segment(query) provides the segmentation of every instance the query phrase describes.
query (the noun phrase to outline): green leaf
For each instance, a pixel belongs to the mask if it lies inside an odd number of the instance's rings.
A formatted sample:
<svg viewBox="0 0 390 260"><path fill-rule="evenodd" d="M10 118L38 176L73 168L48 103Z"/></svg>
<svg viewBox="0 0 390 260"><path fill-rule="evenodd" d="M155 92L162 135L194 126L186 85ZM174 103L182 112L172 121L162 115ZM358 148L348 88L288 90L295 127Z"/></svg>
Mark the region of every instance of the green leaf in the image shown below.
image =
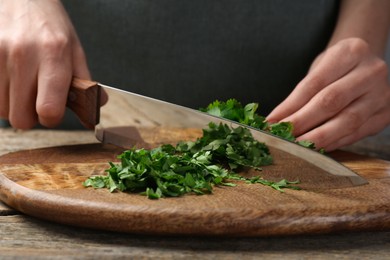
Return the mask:
<svg viewBox="0 0 390 260"><path fill-rule="evenodd" d="M193 176L189 173L188 172L185 176L184 183L185 181L185 185L192 188L195 187L196 183Z"/></svg>
<svg viewBox="0 0 390 260"><path fill-rule="evenodd" d="M293 125L289 122L282 122L270 124L266 121L265 117L260 115L256 112L259 106L259 103L248 103L243 107L241 103L235 99L229 99L225 102L217 100L210 104L205 108L199 109L202 111L216 116L225 118L234 121L265 131L269 132L284 139L294 142L297 140L293 134ZM298 141L297 144L298 144L311 149L316 149L314 143L307 141ZM324 153L323 148L319 152Z"/></svg>
<svg viewBox="0 0 390 260"><path fill-rule="evenodd" d="M158 187L155 192L154 190L153 192L153 189L148 187L147 189L146 187L145 195L150 199L158 199L162 197L162 193L160 189Z"/></svg>
<svg viewBox="0 0 390 260"><path fill-rule="evenodd" d="M262 179L260 176L255 176L247 179L246 178L246 182L249 183L253 184L257 183L265 185L270 187L281 192L284 192L283 188L284 189L289 189L300 190L300 187L294 185L301 183L298 181L288 181L284 179L281 180L277 182L270 181Z"/></svg>
<svg viewBox="0 0 390 260"><path fill-rule="evenodd" d="M293 125L289 122L281 122L279 123L275 123L270 125L269 127L269 131L273 134L283 138L290 141L295 141L295 138L293 134Z"/></svg>
<svg viewBox="0 0 390 260"><path fill-rule="evenodd" d="M290 182L283 180L276 182L267 181L259 177L248 179L236 174L242 167L249 167L260 171L262 166L272 164L272 157L266 144L259 142L253 138L252 134L247 128L241 127L232 128L225 124L218 124L210 122L207 128L203 129L203 136L194 141L181 141L175 146L165 144L152 150L132 148L117 156L121 163L114 164L110 161L106 176L92 176L84 181L83 185L87 187L102 188L107 187L110 192L119 191L137 192L145 195L150 199L158 199L164 197L174 197L181 196L187 193L192 193L200 195L212 193L213 187L217 185L230 186L236 186L228 180L245 181L269 186L282 192L284 188L291 188L296 189L295 182ZM203 111L232 120L273 133L289 140L295 140L292 134L293 126L289 123L268 124L264 118L256 113L258 107L258 103L250 103L244 107L236 99L230 99L225 102L217 101L213 102ZM304 145L310 146L310 143L300 142Z"/></svg>
<svg viewBox="0 0 390 260"><path fill-rule="evenodd" d="M106 176L92 176L83 182L83 185L86 187L100 188L104 188L106 186L106 182L107 178Z"/></svg>

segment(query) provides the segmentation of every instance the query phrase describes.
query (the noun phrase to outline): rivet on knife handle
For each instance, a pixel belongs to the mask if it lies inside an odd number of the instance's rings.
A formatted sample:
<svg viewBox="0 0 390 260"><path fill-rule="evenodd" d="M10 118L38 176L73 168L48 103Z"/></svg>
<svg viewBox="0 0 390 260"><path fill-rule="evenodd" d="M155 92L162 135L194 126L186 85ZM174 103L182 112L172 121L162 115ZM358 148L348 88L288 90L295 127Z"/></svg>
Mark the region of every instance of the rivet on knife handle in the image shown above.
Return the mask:
<svg viewBox="0 0 390 260"><path fill-rule="evenodd" d="M81 122L86 128L90 129L94 129L99 122L100 114L100 87L96 82L77 78L73 78L71 84L68 95L67 106L69 108L77 115Z"/></svg>

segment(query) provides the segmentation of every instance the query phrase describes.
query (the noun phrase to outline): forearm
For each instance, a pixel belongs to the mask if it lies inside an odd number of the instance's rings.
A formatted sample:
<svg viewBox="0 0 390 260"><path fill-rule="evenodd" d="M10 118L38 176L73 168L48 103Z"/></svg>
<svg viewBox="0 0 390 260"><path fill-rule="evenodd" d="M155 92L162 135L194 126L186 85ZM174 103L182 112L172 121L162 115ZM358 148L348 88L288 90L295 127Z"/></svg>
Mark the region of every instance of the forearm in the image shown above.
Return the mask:
<svg viewBox="0 0 390 260"><path fill-rule="evenodd" d="M337 24L328 46L329 47L346 38L359 38L367 42L374 53L381 57L383 57L385 50L390 28L390 0L342 0L340 8L340 12Z"/></svg>

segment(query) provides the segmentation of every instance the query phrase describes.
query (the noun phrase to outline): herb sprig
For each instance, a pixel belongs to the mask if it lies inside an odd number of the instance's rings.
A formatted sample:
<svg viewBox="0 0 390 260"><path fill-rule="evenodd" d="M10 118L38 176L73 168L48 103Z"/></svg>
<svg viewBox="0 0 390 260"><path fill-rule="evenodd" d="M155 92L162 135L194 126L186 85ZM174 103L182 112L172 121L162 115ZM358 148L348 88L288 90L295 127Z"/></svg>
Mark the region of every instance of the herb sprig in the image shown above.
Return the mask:
<svg viewBox="0 0 390 260"><path fill-rule="evenodd" d="M258 103L248 103L247 105L243 106L240 102L235 99L229 99L225 102L217 100L211 103L205 108L201 108L200 110L209 114L228 119L234 121L265 131L282 138L300 144L300 145L311 149L315 149L315 144L312 142L306 140L302 141L297 141L293 133L293 126L291 122L287 122L271 123L267 122L265 117L258 114L256 112L259 106Z"/></svg>

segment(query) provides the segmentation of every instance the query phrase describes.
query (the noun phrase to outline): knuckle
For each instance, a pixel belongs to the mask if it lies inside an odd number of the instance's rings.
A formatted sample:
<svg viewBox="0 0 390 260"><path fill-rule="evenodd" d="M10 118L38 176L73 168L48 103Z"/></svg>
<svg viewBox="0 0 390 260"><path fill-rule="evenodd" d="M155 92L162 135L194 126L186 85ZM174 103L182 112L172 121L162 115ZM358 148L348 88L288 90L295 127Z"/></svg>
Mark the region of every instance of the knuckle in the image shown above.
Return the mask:
<svg viewBox="0 0 390 260"><path fill-rule="evenodd" d="M346 46L349 53L357 54L360 55L368 52L369 50L369 46L367 42L359 38L351 38L346 40Z"/></svg>
<svg viewBox="0 0 390 260"><path fill-rule="evenodd" d="M27 46L28 44L22 40L17 38L17 39L12 40L12 41L9 46L8 53L9 58L16 62L23 60L25 57L27 53L28 48Z"/></svg>
<svg viewBox="0 0 390 260"><path fill-rule="evenodd" d="M65 34L61 33L46 33L40 40L40 44L44 50L48 51L50 53L56 53L61 52L67 47L69 43L69 39Z"/></svg>
<svg viewBox="0 0 390 260"><path fill-rule="evenodd" d="M305 92L312 95L316 93L326 85L326 80L323 76L316 74L318 73L313 73L313 74L309 76L306 80L304 84L302 84L302 88L304 88Z"/></svg>
<svg viewBox="0 0 390 260"><path fill-rule="evenodd" d="M350 133L355 131L356 130L362 125L363 117L359 112L355 111L345 111L345 127Z"/></svg>
<svg viewBox="0 0 390 260"><path fill-rule="evenodd" d="M359 60L359 57L366 55L370 52L370 48L367 42L359 38L350 38L342 40L337 44L335 45L327 51L332 53L333 56L338 57L343 57L343 59L351 61L355 61Z"/></svg>
<svg viewBox="0 0 390 260"><path fill-rule="evenodd" d="M343 100L342 94L338 90L334 89L330 91L328 91L322 95L321 94L318 98L319 107L323 110L329 112L337 112L342 108Z"/></svg>
<svg viewBox="0 0 390 260"><path fill-rule="evenodd" d="M365 51L369 50L369 46L368 43L360 38L352 38L351 41L351 50L358 51Z"/></svg>

